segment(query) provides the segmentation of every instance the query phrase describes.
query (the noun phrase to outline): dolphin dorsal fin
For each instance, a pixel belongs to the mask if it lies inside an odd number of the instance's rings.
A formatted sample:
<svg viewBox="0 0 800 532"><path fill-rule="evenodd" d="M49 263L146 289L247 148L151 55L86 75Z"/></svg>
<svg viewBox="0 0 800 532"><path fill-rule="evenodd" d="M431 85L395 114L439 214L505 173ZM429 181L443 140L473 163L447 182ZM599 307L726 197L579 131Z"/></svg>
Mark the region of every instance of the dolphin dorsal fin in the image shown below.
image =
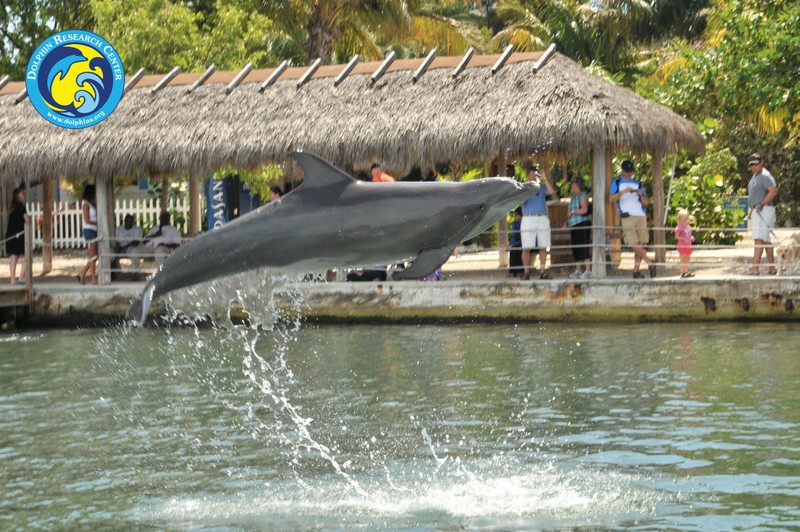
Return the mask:
<svg viewBox="0 0 800 532"><path fill-rule="evenodd" d="M302 166L304 174L304 180L302 186L305 188L318 188L336 185L343 185L356 181L352 177L342 171L323 159L317 156L307 152L292 152L291 156L296 162Z"/></svg>

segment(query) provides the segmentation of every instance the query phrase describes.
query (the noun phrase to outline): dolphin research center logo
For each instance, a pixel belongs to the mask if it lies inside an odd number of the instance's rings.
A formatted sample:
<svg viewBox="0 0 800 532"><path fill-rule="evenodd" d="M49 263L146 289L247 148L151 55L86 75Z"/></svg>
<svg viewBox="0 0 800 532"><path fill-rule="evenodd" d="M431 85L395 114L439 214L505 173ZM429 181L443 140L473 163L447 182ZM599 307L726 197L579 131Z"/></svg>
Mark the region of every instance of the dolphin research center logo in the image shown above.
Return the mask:
<svg viewBox="0 0 800 532"><path fill-rule="evenodd" d="M95 125L109 116L121 99L125 83L123 66L118 54L111 44L96 34L81 30L69 30L52 35L38 46L29 60L26 73L26 87L29 98L35 109L47 120L57 126L70 129L81 129Z"/></svg>

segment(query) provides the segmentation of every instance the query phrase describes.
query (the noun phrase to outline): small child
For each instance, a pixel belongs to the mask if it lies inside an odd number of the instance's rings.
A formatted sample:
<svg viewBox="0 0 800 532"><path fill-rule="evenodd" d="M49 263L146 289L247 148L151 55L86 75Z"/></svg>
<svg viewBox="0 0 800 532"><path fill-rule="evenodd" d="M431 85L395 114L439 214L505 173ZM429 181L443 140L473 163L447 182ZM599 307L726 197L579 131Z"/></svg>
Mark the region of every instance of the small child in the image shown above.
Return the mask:
<svg viewBox="0 0 800 532"><path fill-rule="evenodd" d="M680 266L681 278L689 278L694 277L694 273L690 271L689 264L690 258L692 251L692 243L693 241L692 230L689 224L689 212L685 209L681 209L678 213L678 223L674 231L677 241L677 248L680 258Z"/></svg>

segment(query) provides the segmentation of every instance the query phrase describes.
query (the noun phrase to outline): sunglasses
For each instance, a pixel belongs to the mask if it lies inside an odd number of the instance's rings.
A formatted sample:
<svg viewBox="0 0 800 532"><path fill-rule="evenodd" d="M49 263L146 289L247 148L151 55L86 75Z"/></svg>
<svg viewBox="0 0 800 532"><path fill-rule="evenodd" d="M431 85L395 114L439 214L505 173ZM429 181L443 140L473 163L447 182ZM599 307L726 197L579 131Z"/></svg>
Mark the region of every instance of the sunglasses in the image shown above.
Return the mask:
<svg viewBox="0 0 800 532"><path fill-rule="evenodd" d="M749 166L756 166L762 163L758 162L751 162L750 161Z"/></svg>

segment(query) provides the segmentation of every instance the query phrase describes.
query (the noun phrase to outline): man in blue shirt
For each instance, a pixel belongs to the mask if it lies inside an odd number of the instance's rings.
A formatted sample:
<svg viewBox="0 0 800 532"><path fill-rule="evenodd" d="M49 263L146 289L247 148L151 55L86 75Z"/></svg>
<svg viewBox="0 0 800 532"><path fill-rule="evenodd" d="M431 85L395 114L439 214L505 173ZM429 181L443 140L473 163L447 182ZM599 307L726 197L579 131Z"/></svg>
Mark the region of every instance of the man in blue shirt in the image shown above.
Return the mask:
<svg viewBox="0 0 800 532"><path fill-rule="evenodd" d="M529 181L540 187L537 194L531 197L522 204L522 211L523 217L520 228L522 245L523 279L527 281L530 277L531 249L539 249L540 267L539 279L551 279L545 268L548 248L551 244L550 223L547 213L547 206L546 197L554 194L554 189L550 180L545 172L540 173L535 167L531 166L527 168L527 176Z"/></svg>
<svg viewBox="0 0 800 532"><path fill-rule="evenodd" d="M609 192L611 201L616 201L620 215L624 241L630 246L634 253L634 264L633 279L645 278L640 272L640 265L643 260L647 265L651 279L656 277L656 264L648 257L644 247L649 241L649 232L647 226L645 207L650 201L640 181L633 177L634 167L632 161L626 160L621 163L622 174L612 182Z"/></svg>

